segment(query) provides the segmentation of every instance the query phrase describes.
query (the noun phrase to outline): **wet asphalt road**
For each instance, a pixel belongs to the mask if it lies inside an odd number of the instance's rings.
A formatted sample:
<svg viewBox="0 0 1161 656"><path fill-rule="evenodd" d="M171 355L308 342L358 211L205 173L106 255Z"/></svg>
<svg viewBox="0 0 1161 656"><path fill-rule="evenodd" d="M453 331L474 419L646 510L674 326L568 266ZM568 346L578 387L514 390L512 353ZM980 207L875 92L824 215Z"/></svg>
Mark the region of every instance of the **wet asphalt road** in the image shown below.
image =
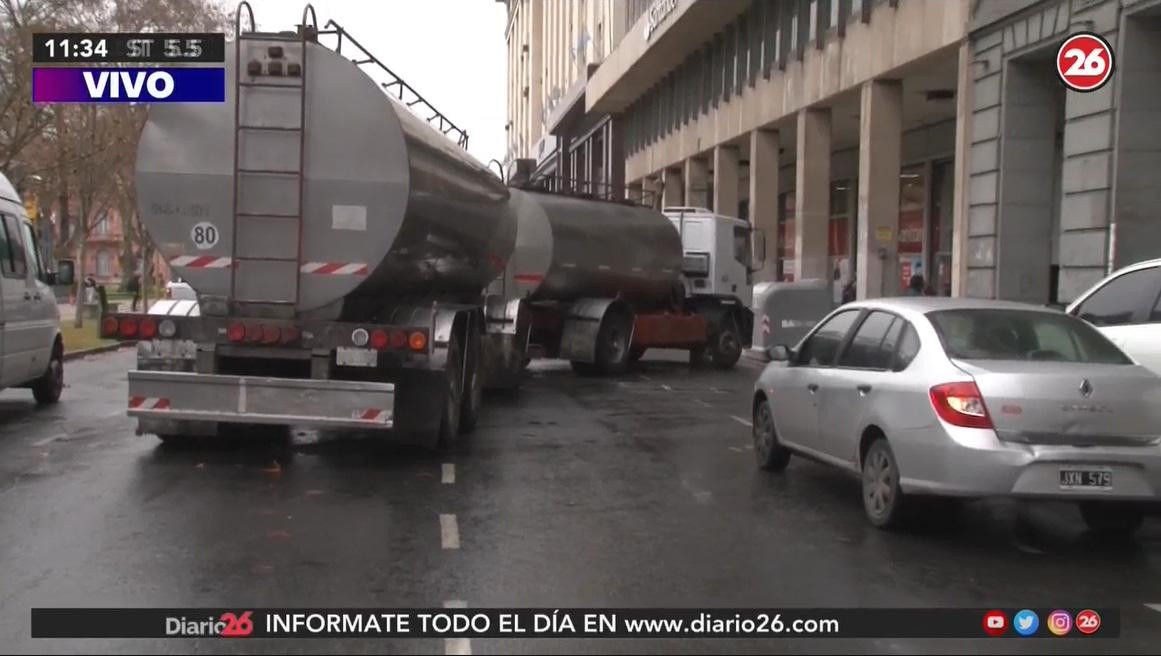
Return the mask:
<svg viewBox="0 0 1161 656"><path fill-rule="evenodd" d="M314 436L192 449L162 448L153 437L137 437L123 410L131 351L70 363L64 403L38 411L22 389L0 393L0 651L31 652L401 652L442 653L454 647L439 639L239 642L218 640L32 641L28 609L41 606L300 607L437 607L456 599L472 607L537 606L549 607L1118 606L1123 610L1121 640L1019 639L857 641L822 639L680 641L471 640L473 653L842 652L1155 652L1161 641L1161 614L1144 605L1161 602L1161 518L1151 518L1135 541L1109 544L1086 535L1071 506L986 502L972 504L956 526L894 535L870 528L863 520L856 483L817 465L796 459L782 476L757 471L749 445L749 390L758 368L750 363L732 372L692 371L682 362L647 357L638 370L618 380L578 379L561 363L536 364L524 389L514 397L491 397L479 429L462 447L444 455L392 448L371 440L327 439ZM459 548L452 547L443 515L454 515Z"/></svg>

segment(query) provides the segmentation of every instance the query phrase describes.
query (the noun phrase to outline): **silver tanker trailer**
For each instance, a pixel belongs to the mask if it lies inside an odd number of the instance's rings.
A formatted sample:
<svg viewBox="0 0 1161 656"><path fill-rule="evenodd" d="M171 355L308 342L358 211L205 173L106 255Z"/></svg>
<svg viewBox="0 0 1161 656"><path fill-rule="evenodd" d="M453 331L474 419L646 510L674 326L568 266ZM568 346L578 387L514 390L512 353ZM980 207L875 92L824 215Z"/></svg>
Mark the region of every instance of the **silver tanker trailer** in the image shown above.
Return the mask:
<svg viewBox="0 0 1161 656"><path fill-rule="evenodd" d="M129 372L129 414L139 419L138 431L170 441L217 433L226 426L264 425L396 431L400 438L433 447L473 428L480 410L482 388L517 385L529 349L571 360L579 371L617 371L646 347L667 346L714 352L717 363L731 367L750 333L752 316L738 297L686 294L681 233L665 214L634 205L510 188L448 139L443 115L438 131L380 88L360 66L378 61L364 51L357 61L316 42L321 33L361 46L333 21L320 33L309 6L297 33L240 32L226 57L227 99L221 104L161 104L152 106L136 154L139 213L155 246L177 274L197 291L198 301L162 301L146 314L111 314L101 318L102 335L138 340L138 367Z"/></svg>

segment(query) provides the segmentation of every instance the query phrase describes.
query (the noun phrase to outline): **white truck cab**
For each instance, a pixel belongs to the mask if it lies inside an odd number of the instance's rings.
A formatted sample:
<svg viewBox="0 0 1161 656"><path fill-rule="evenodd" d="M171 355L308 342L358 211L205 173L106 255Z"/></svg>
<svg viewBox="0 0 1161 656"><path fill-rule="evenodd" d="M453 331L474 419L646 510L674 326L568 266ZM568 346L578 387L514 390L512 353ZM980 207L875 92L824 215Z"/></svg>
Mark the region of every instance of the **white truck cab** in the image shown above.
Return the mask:
<svg viewBox="0 0 1161 656"><path fill-rule="evenodd" d="M682 236L683 248L683 278L688 296L709 295L737 297L749 305L752 295L752 272L761 268L765 250L765 241L761 232L755 230L744 220L715 213L709 209L697 207L667 207L662 210Z"/></svg>
<svg viewBox="0 0 1161 656"><path fill-rule="evenodd" d="M57 274L47 270L35 230L29 222L23 203L6 177L0 174L0 388L25 387L31 389L38 404L46 404L58 402L63 386L63 344L55 295L50 285L58 281ZM71 263L62 266L62 271L71 279L72 273ZM61 284L70 284L71 280L61 278Z"/></svg>

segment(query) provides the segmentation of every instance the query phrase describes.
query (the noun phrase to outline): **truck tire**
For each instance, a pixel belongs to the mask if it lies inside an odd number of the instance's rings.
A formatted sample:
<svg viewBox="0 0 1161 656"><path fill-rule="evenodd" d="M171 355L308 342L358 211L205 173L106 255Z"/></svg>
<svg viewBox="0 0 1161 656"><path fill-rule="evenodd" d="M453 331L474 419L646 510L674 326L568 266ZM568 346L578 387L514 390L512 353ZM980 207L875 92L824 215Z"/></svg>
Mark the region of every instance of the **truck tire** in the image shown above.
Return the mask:
<svg viewBox="0 0 1161 656"><path fill-rule="evenodd" d="M643 356L647 350L646 348L642 347L632 347L629 352L628 356L629 362L638 362Z"/></svg>
<svg viewBox="0 0 1161 656"><path fill-rule="evenodd" d="M721 329L716 336L710 350L712 359L715 366L720 369L727 370L733 368L740 358L742 351L742 344L735 319L730 318L725 321Z"/></svg>
<svg viewBox="0 0 1161 656"><path fill-rule="evenodd" d="M482 370L482 342L477 325L473 322L468 329L468 340L465 361L466 373L458 431L461 435L472 432L477 425L483 401L484 376Z"/></svg>
<svg viewBox="0 0 1161 656"><path fill-rule="evenodd" d="M462 409L463 393L463 356L459 337L453 332L448 342L445 375L446 392L437 440L438 445L448 447L453 446L459 434Z"/></svg>
<svg viewBox="0 0 1161 656"><path fill-rule="evenodd" d="M39 379L33 383L31 387L34 398L38 405L48 405L57 403L60 399L64 384L64 375L63 356L61 344L57 342L54 346L49 364L46 373Z"/></svg>
<svg viewBox="0 0 1161 656"><path fill-rule="evenodd" d="M596 340L595 367L598 373L605 374L616 374L624 372L628 368L630 348L631 333L619 315L611 314L603 321Z"/></svg>

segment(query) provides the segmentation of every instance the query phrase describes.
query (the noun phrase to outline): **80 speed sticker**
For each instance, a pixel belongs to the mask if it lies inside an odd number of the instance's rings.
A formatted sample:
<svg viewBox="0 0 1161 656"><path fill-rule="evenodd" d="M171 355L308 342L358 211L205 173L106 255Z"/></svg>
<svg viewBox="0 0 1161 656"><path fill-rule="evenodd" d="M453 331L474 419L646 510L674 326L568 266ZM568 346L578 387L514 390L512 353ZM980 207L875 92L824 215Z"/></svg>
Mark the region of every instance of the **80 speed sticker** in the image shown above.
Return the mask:
<svg viewBox="0 0 1161 656"><path fill-rule="evenodd" d="M220 237L219 232L215 225L209 222L198 222L191 230L190 237L193 244L200 250L207 250L214 247L218 242Z"/></svg>

